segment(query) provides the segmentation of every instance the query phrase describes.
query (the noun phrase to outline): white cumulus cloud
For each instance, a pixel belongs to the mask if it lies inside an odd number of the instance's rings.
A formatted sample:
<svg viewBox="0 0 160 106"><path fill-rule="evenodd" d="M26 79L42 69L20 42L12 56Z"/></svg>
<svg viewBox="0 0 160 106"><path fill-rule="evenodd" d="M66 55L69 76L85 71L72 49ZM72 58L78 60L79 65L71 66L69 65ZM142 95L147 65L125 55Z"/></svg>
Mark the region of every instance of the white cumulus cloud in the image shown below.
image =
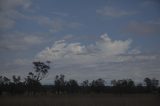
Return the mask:
<svg viewBox="0 0 160 106"><path fill-rule="evenodd" d="M54 43L52 47L48 47L40 52L36 57L36 59L44 61L45 60L55 61L59 61L66 62L67 60L67 63L72 63L77 64L75 63L86 64L86 63L88 64L99 61L104 61L115 60L111 57L127 53L129 49L131 44L131 40L124 40L126 41L120 40L113 40L106 34L104 34L99 37L101 38L94 43L96 44L92 44L84 45L79 42L73 43L67 43L67 41L63 40L57 41Z"/></svg>

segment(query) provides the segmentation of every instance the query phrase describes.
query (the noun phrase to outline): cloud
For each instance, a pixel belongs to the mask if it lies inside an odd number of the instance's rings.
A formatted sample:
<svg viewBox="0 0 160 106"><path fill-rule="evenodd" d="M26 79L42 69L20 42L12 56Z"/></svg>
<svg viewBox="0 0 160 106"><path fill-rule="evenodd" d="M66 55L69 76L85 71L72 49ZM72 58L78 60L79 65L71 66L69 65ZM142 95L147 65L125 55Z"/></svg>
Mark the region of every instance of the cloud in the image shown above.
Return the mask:
<svg viewBox="0 0 160 106"><path fill-rule="evenodd" d="M30 4L31 6L31 1L29 0L1 0L0 3L0 8L2 11L6 11L7 9L7 11L13 9L14 9L20 6L20 7L25 8L29 8Z"/></svg>
<svg viewBox="0 0 160 106"><path fill-rule="evenodd" d="M107 6L100 9L98 9L97 8L96 13L101 15L104 16L115 17L119 17L131 15L135 14L137 12L129 11L128 11L120 9L113 7Z"/></svg>
<svg viewBox="0 0 160 106"><path fill-rule="evenodd" d="M31 8L32 4L31 0L11 0L13 1L7 0L1 0L0 3L0 12L1 10L0 17L0 30L6 30L14 28L14 27L18 21L18 19L28 20L33 21L46 28L51 32L56 32L61 31L67 29L73 29L78 28L84 25L81 25L83 24L77 22L71 21L67 21L63 19L57 18L51 18L46 16L40 15L28 15L24 14L24 12L28 12L30 13L34 11L35 13L34 9ZM53 12L53 14L60 16L68 16L68 14L57 12Z"/></svg>
<svg viewBox="0 0 160 106"><path fill-rule="evenodd" d="M35 16L31 17L28 17L28 19L34 20L38 22L39 25L40 23L40 25L48 27L50 32L56 32L66 29L73 29L83 26L81 23L75 22L69 22L65 20L63 20L59 18L51 18L44 16Z"/></svg>
<svg viewBox="0 0 160 106"><path fill-rule="evenodd" d="M13 66L18 66L16 67L25 66L29 66L32 62L32 60L31 59L23 58L17 58L12 61L11 62L7 62L5 65L10 67Z"/></svg>
<svg viewBox="0 0 160 106"><path fill-rule="evenodd" d="M141 3L142 8L143 7L147 7L152 6L160 8L159 7L159 2L160 4L159 0L151 0L153 1L149 0L145 0L145 1Z"/></svg>
<svg viewBox="0 0 160 106"><path fill-rule="evenodd" d="M121 40L117 40L113 41L112 39L108 38L110 37L106 34L100 36L100 41L96 42L96 45L98 49L103 53L101 54L108 55L117 55L121 54L126 53L126 52L129 48L132 41L130 40L123 41Z"/></svg>
<svg viewBox="0 0 160 106"><path fill-rule="evenodd" d="M153 78L154 77L158 79L160 74L159 72L160 66L159 67L160 59L160 54L147 54L143 53L139 50L131 47L132 43L132 40L128 39L129 40L114 40L110 38L107 34L104 34L99 36L101 37L94 42L95 43L89 44L83 44L80 42L68 42L64 40L55 41L51 47L48 47L37 54L35 59L33 60L38 61L38 60L42 61L51 60L51 70L49 70L49 74L47 78L43 80L42 84L43 83L52 83L55 76L55 75L60 74L65 74L67 78L67 79L72 78L77 79L75 80L81 81L85 79L92 80L98 78L102 78L108 81L109 80L116 79L131 78L137 82L142 81L145 77L149 77ZM15 74L15 72L19 75L26 77L25 76L32 69L31 65L32 59L25 58L17 58L10 62L6 62L9 64L1 68L2 71L0 73L4 75L11 76ZM31 43L30 41L25 40L26 42ZM2 70L9 70L7 72Z"/></svg>
<svg viewBox="0 0 160 106"><path fill-rule="evenodd" d="M62 16L62 17L66 17L71 16L67 13L61 12L52 12L53 15Z"/></svg>
<svg viewBox="0 0 160 106"><path fill-rule="evenodd" d="M108 81L111 80L115 79L119 79L130 78L137 82L141 82L146 77L155 78L159 79L159 75L160 75L159 71L160 67L159 65L160 59L160 54L145 54L141 53L143 54L132 55L128 55L118 56L111 57L113 61L109 61L105 59L111 59L108 57L109 58L104 58L100 60L97 59L96 62L92 62L92 61L85 63L85 60L83 63L75 64L69 64L67 63L71 61L65 61L65 62L61 60L60 62L54 61L53 62L51 66L51 70L48 72L50 73L48 77L44 80L44 83L51 83L56 75L59 74L65 74L68 79L71 78L77 79L78 81L82 81L86 79L91 80L99 78L102 78ZM97 57L93 57L91 58L95 58ZM96 58L100 58L100 55L99 57Z"/></svg>
<svg viewBox="0 0 160 106"><path fill-rule="evenodd" d="M1 0L0 3L0 30L5 30L13 28L13 27L15 24L16 23L15 18L16 17L22 16L22 14L16 10L18 9L16 8L21 8L22 10L26 10L30 7L31 3L31 1L29 0Z"/></svg>
<svg viewBox="0 0 160 106"><path fill-rule="evenodd" d="M158 29L160 29L160 25L159 22L153 22L155 23L151 22L141 22L133 21L135 22L130 22L127 26L123 28L123 32L126 33L130 33L136 35L144 35L142 36L150 35L151 36L160 34L160 30Z"/></svg>
<svg viewBox="0 0 160 106"><path fill-rule="evenodd" d="M53 75L61 74L65 74L68 78L73 78L78 80L81 81L85 79L92 80L98 78L102 78L106 80L119 79L127 78L131 78L136 81L141 81L146 77L152 77L159 78L158 76L160 75L159 70L160 54L147 54L143 53L139 50L134 48L131 48L132 40L128 39L129 40L114 40L110 38L107 34L102 34L99 39L94 42L96 43L85 45L79 42L71 43L66 42L68 41L63 40L57 41L50 47L48 47L37 54L35 60L45 61L48 60L52 61L50 74L44 82L53 82L51 81L54 77Z"/></svg>
<svg viewBox="0 0 160 106"><path fill-rule="evenodd" d="M4 34L4 35L0 37L1 38L0 41L0 49L3 50L25 50L29 47L31 47L35 45L41 44L41 43L45 42L45 39L39 35L35 33L32 34L19 32L14 32L16 33L8 34Z"/></svg>
<svg viewBox="0 0 160 106"><path fill-rule="evenodd" d="M64 40L58 41L55 42L51 48L48 47L44 50L39 53L36 58L42 60L52 60L50 61L61 60L68 61L68 63L71 62L78 63L82 62L82 64L88 62L95 62L98 60L96 59L101 60L102 58L102 61L108 58L109 61L111 57L114 56L127 53L130 47L131 41L132 40L121 41L123 40L117 40L113 41L107 34L102 34L104 35L101 35L99 40L95 42L95 44L86 45L82 45L82 44L78 42L74 43L68 43Z"/></svg>
<svg viewBox="0 0 160 106"><path fill-rule="evenodd" d="M120 55L125 54L127 54L130 50L129 51L131 44L132 41L128 39L129 40L113 40L106 34L102 34L99 39L92 44L85 45L79 42L69 43L68 42L64 40L57 41L51 46L53 47L48 47L46 48L36 55L35 60L36 61L45 61L49 60L53 62L52 67L53 68L50 73L50 74L46 80L46 81L50 82L51 79L53 79L53 75L61 74L61 73L66 75L67 77L72 78L78 79L80 81L84 79L90 79L88 80L99 78L99 77L103 78L105 74L104 75L104 70L108 70L107 66L108 67L110 67L109 63L117 62L121 62L129 60L130 59L125 59ZM111 75L111 71L110 74L108 75Z"/></svg>
<svg viewBox="0 0 160 106"><path fill-rule="evenodd" d="M10 78L12 78L13 75L18 75L22 77L23 78L25 78L29 71L30 72L32 69L33 64L32 66L32 64L33 60L29 58L23 57L24 58L19 58L9 59L9 61L2 60L1 63L1 65L4 67L0 67L0 71L1 69L0 73L1 75L6 76Z"/></svg>
<svg viewBox="0 0 160 106"><path fill-rule="evenodd" d="M5 17L1 17L0 15L0 29L9 29L13 27L15 23L16 22L11 19Z"/></svg>
<svg viewBox="0 0 160 106"><path fill-rule="evenodd" d="M31 66L31 65L33 61L32 59L24 58L18 58L16 59L10 64L18 67L23 67L26 66L24 67L30 66Z"/></svg>

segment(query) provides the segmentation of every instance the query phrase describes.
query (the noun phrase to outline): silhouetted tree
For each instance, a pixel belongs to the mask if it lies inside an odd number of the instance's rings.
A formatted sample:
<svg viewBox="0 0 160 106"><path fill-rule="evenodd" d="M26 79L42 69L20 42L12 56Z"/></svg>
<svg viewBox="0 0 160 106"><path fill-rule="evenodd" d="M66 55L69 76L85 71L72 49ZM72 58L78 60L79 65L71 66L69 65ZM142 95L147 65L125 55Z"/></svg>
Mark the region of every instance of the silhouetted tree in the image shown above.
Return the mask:
<svg viewBox="0 0 160 106"><path fill-rule="evenodd" d="M4 76L3 79L3 83L5 84L9 84L10 83L10 79Z"/></svg>
<svg viewBox="0 0 160 106"><path fill-rule="evenodd" d="M113 91L117 93L117 92L122 93L131 93L133 90L135 86L134 81L130 79L124 79L122 80L112 80L111 83L113 87Z"/></svg>
<svg viewBox="0 0 160 106"><path fill-rule="evenodd" d="M46 64L42 62L33 62L35 71L35 79L38 81L42 80L46 75L47 74L49 69L50 69L49 65ZM49 63L49 61L46 62Z"/></svg>
<svg viewBox="0 0 160 106"><path fill-rule="evenodd" d="M50 69L49 65L45 64L47 63L40 62L33 62L34 67L35 71L34 73L30 72L28 74L27 79L26 77L25 81L27 88L28 92L32 93L30 94L35 94L37 92L41 90L41 85L40 81L44 78L45 78L46 74L47 74L49 69ZM46 62L48 63L50 62Z"/></svg>
<svg viewBox="0 0 160 106"><path fill-rule="evenodd" d="M16 84L20 83L21 77L20 76L16 77L14 74L12 77L14 83Z"/></svg>
<svg viewBox="0 0 160 106"><path fill-rule="evenodd" d="M154 88L158 88L159 82L160 81L154 78L152 80L152 85Z"/></svg>
<svg viewBox="0 0 160 106"><path fill-rule="evenodd" d="M148 77L144 79L144 81L147 87L151 87L152 86L152 82L150 78L148 78Z"/></svg>
<svg viewBox="0 0 160 106"><path fill-rule="evenodd" d="M16 77L14 74L12 77L13 82L10 82L9 89L10 89L10 93L13 95L18 94L23 94L25 91L25 83L21 81L21 77L19 76Z"/></svg>
<svg viewBox="0 0 160 106"><path fill-rule="evenodd" d="M65 89L66 82L64 78L66 77L62 74L58 75L56 75L54 83L54 88L56 89L54 89L56 93L61 94L59 93L64 93Z"/></svg>
<svg viewBox="0 0 160 106"><path fill-rule="evenodd" d="M96 80L93 80L90 85L93 92L95 92L99 93L104 92L105 84L105 80L104 80L100 78Z"/></svg>
<svg viewBox="0 0 160 106"><path fill-rule="evenodd" d="M154 78L152 79L151 79L147 77L147 78L144 79L145 84L147 88L146 87L147 91L148 92L155 91L158 86L159 82L158 80Z"/></svg>
<svg viewBox="0 0 160 106"><path fill-rule="evenodd" d="M0 96L2 94L3 88L3 78L4 77L0 76Z"/></svg>
<svg viewBox="0 0 160 106"><path fill-rule="evenodd" d="M136 94L137 93L145 93L145 91L146 93L145 88L142 83L138 83L135 89L134 88Z"/></svg>
<svg viewBox="0 0 160 106"><path fill-rule="evenodd" d="M32 95L33 94L35 94L40 91L41 87L41 83L35 79L31 76L29 75L25 80L26 85L27 89L27 92ZM30 72L30 74L31 74L31 73Z"/></svg>
<svg viewBox="0 0 160 106"><path fill-rule="evenodd" d="M0 76L0 92L2 95L2 92L8 92L9 94L10 90L10 88L9 90L10 86L10 82L11 83L9 78L8 78L4 76Z"/></svg>
<svg viewBox="0 0 160 106"><path fill-rule="evenodd" d="M66 86L68 94L69 93L74 93L78 92L79 88L79 86L76 80L72 79L71 78L68 82L67 80Z"/></svg>
<svg viewBox="0 0 160 106"><path fill-rule="evenodd" d="M86 87L90 86L89 85L89 81L87 80L83 81L81 84L81 86Z"/></svg>
<svg viewBox="0 0 160 106"><path fill-rule="evenodd" d="M52 89L58 94L63 94L70 93L68 94L77 93L114 93L118 94L127 93L160 93L159 81L158 80L154 78L150 79L151 78L145 78L144 80L145 86L140 83L140 84L135 85L134 81L130 79L114 80L111 81L112 86L108 86L105 84L105 80L101 79L101 78L91 81L91 83L90 84L88 80L85 80L79 85L77 81L73 79L71 79L67 81L65 81L65 76L62 74L56 76L54 81L54 85L41 85L40 80L42 80L46 75L48 71L49 67L48 64L46 67L44 62L43 64L38 62L39 63L34 64L34 66L35 72L29 72L27 78L25 78L25 81L21 81L21 77L19 76L12 76L12 80L4 76L0 76L0 95L3 94L13 94L11 95L23 94L26 92L28 92L28 94L35 94L38 92L45 92L41 89L44 88L46 92L47 91L51 92L53 90Z"/></svg>
<svg viewBox="0 0 160 106"><path fill-rule="evenodd" d="M112 80L111 83L112 86L116 86L117 85L117 81L116 80Z"/></svg>
<svg viewBox="0 0 160 106"><path fill-rule="evenodd" d="M85 93L89 93L90 88L89 83L89 81L88 80L84 80L81 84L81 92Z"/></svg>

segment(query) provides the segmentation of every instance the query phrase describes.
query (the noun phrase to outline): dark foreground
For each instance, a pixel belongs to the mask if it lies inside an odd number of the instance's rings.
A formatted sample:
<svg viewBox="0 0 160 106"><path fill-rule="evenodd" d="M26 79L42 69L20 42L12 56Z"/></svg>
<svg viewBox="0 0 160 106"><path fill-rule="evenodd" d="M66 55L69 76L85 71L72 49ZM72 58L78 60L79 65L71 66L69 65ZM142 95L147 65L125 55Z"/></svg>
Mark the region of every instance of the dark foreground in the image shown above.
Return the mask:
<svg viewBox="0 0 160 106"><path fill-rule="evenodd" d="M91 94L89 95L59 95L41 96L4 96L0 97L0 106L160 106L160 96L156 95L144 94L129 94L121 95L103 94Z"/></svg>

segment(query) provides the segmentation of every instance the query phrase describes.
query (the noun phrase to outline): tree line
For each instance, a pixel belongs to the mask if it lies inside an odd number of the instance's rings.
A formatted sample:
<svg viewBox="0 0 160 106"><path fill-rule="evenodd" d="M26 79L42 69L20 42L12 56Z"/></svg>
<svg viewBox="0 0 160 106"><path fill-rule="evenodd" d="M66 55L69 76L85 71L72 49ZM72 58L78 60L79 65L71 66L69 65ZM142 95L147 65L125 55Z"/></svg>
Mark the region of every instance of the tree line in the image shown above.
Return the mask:
<svg viewBox="0 0 160 106"><path fill-rule="evenodd" d="M29 72L27 76L23 82L20 76L12 76L12 79L10 79L4 76L0 76L0 95L15 95L19 94L24 95L24 94L31 95L42 94L53 93L58 95L65 94L73 94L77 93L81 94L98 93L114 93L118 94L129 93L160 93L159 81L157 79L153 78L152 79L148 78L148 77L144 79L144 85L140 83L141 84L135 84L135 82L131 79L113 80L111 81L111 85L106 85L106 81L104 79L100 78L93 80L90 83L89 80L85 80L80 83L79 83L74 79L67 80L65 79L65 75L61 74L56 76L54 80L54 84L52 85L42 85L40 81L44 79L46 76L50 68L49 64L50 62L48 61L46 62L33 62L34 67L34 72Z"/></svg>

